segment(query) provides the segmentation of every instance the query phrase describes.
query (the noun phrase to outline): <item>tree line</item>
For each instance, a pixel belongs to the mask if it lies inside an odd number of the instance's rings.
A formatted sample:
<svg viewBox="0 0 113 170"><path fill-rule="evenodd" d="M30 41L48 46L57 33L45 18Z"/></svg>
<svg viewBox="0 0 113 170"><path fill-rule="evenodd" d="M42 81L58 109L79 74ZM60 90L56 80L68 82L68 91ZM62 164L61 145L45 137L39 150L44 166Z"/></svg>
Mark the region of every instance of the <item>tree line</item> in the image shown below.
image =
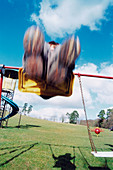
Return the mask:
<svg viewBox="0 0 113 170"><path fill-rule="evenodd" d="M97 116L99 118L96 120L92 120L93 121L90 120L89 119L90 125L92 121L96 123L93 123L92 126L94 125L94 126L102 128L106 128L109 129L113 127L113 108L111 109L107 109L106 113L105 110L101 110ZM69 122L70 123L76 124L77 122L78 117L79 119L79 113L75 110L71 113L67 113L66 116L68 116Z"/></svg>
<svg viewBox="0 0 113 170"><path fill-rule="evenodd" d="M113 126L113 108L111 109L107 109L106 113L105 110L101 110L98 115L98 119L99 118L95 124L96 126L109 129Z"/></svg>
<svg viewBox="0 0 113 170"><path fill-rule="evenodd" d="M93 122L95 122L92 126L94 125L95 126L103 128L108 128L109 130L112 126L113 128L113 108L111 109L107 109L106 113L105 110L101 110L97 116L98 116L98 119L97 120L93 120ZM72 113L68 113L67 111L66 116L68 117L69 121L69 123L73 124L77 124L77 121L79 117L79 115L78 111L74 110ZM32 106L33 107L31 104L28 108L28 103L24 103L24 105L22 111L24 114L25 116L27 112L28 115L32 110ZM20 126L20 123L22 114L21 112L18 126ZM65 120L64 116L63 115L62 118L62 124Z"/></svg>

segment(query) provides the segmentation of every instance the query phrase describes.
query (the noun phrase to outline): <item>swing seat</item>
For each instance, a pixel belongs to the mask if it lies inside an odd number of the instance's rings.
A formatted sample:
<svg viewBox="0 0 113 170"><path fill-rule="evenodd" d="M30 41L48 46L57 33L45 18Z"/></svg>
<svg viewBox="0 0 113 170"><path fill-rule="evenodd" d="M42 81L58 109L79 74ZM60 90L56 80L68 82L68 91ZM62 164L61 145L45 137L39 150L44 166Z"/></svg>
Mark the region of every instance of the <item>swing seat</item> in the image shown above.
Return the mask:
<svg viewBox="0 0 113 170"><path fill-rule="evenodd" d="M36 79L38 80L33 80L29 78L28 73L27 75L21 67L19 70L19 77L18 88L21 92L34 93L40 96L45 99L48 99L55 96L71 96L74 82L74 76L72 72L71 76L67 82L64 81L64 82L55 86L54 84L54 86L50 84L47 83L46 80Z"/></svg>
<svg viewBox="0 0 113 170"><path fill-rule="evenodd" d="M113 157L113 152L109 151L110 152L97 152L93 151L90 153L96 157Z"/></svg>

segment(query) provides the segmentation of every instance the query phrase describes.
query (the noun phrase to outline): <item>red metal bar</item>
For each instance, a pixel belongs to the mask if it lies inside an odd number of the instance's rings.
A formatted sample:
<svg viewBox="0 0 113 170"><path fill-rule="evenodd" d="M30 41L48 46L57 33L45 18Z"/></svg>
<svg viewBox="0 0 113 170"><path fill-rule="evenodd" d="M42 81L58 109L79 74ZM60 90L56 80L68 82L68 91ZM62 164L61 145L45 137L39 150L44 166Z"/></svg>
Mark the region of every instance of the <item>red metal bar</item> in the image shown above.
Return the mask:
<svg viewBox="0 0 113 170"><path fill-rule="evenodd" d="M109 76L96 75L85 74L79 73L72 73L75 75L80 76L78 77L83 76L89 77L102 78L109 79L113 79L113 77Z"/></svg>
<svg viewBox="0 0 113 170"><path fill-rule="evenodd" d="M2 72L1 71L0 83L0 108L1 106L1 100L2 88L3 76Z"/></svg>
<svg viewBox="0 0 113 170"><path fill-rule="evenodd" d="M109 79L113 79L113 77L109 76L96 75L88 74L76 73L72 73L75 75L80 76L78 77L83 76L89 77L102 78ZM21 67L8 66L4 66L4 68L11 69L15 69L19 70ZM1 73L1 69L0 71Z"/></svg>
<svg viewBox="0 0 113 170"><path fill-rule="evenodd" d="M4 66L4 68L11 69L20 69L21 67L8 66Z"/></svg>

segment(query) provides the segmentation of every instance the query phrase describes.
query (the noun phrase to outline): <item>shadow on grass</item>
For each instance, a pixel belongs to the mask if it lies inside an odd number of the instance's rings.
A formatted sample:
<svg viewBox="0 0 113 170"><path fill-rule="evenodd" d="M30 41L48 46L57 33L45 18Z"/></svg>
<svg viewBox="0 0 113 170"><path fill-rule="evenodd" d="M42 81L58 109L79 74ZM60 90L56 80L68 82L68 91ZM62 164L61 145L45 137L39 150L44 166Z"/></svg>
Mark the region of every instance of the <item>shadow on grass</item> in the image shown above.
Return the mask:
<svg viewBox="0 0 113 170"><path fill-rule="evenodd" d="M48 145L50 149L53 160L54 158L54 163L53 168L61 168L61 170L74 170L76 169L75 162L75 146L65 145L48 144L46 143L39 142L35 143L21 146L17 146L11 147L0 148L0 150L7 150L11 149L11 151L8 151L2 154L0 154L1 157L7 154L11 154L17 152L15 151L19 152L21 153L19 153L0 164L0 168L1 167L9 163L15 159L16 158L28 151L30 150L36 145L42 144L43 145ZM85 148L86 150L86 147L77 147L79 150L82 157L81 161L83 161L87 166L89 170L110 170L107 164L107 160L105 157L105 162L104 166L100 167L95 166L91 166L88 162L83 153L81 150L81 148L83 149ZM53 152L52 146L66 147L71 147L73 150L73 155L72 157L70 153L67 153L63 155L56 156ZM105 144L110 146L113 147L113 145ZM88 147L87 147L88 149L90 148Z"/></svg>
<svg viewBox="0 0 113 170"><path fill-rule="evenodd" d="M75 165L75 147L73 147L74 155L72 158L70 153L66 153L65 155L61 155L57 157L55 156L52 149L51 144L49 144L49 145L53 159L54 159L55 163L53 167L54 168L61 168L61 170L75 170L76 166ZM70 161L73 160L73 163Z"/></svg>
<svg viewBox="0 0 113 170"><path fill-rule="evenodd" d="M109 149L113 151L113 145L109 144L104 144L110 146L111 148Z"/></svg>
<svg viewBox="0 0 113 170"><path fill-rule="evenodd" d="M26 150L21 151L20 153L14 156L8 160L3 163L0 164L0 167L4 166L4 165L9 163L10 162L24 153L28 151L34 147L34 146L38 144L39 143L34 143L34 144L22 146L23 147L20 146L16 147L18 148L11 151L0 155L1 156L9 153L10 154L18 150L23 149L24 149ZM25 149L26 148L24 147L29 147L26 149ZM4 149L6 149L5 147ZM7 149L9 149L8 147ZM1 148L1 150L2 150L2 149Z"/></svg>
<svg viewBox="0 0 113 170"><path fill-rule="evenodd" d="M98 134L92 134L92 136L98 139L98 138L102 138L104 137L100 136L100 134L96 135ZM102 132L101 131L101 133L102 133Z"/></svg>
<svg viewBox="0 0 113 170"><path fill-rule="evenodd" d="M78 148L81 154L83 159L88 166L88 169L91 170L110 170L110 169L107 164L107 159L105 157L105 165L103 167L91 166L88 162L86 158L84 156L79 146Z"/></svg>
<svg viewBox="0 0 113 170"><path fill-rule="evenodd" d="M0 148L0 150L5 150L14 149L14 150L7 152L6 152L2 154L0 154L0 156L1 156L5 154L10 153L23 149L32 145L34 144L29 144L31 145L27 144L29 145L22 145L24 146L18 145L20 146L7 147ZM40 144L38 142L35 144Z"/></svg>
<svg viewBox="0 0 113 170"><path fill-rule="evenodd" d="M37 142L37 143L20 146L22 145L19 146L9 147L0 148L1 152L3 150L10 150L12 151L8 151L2 154L0 154L0 156L3 156L8 154L15 153L17 151L21 152L17 154L16 155L11 157L11 158L0 164L0 167L4 166L4 165L9 163L14 160L14 159L18 157L24 153L28 151L34 147L36 145L42 144L43 145L48 145L50 149L52 154L52 158L55 160L55 164L54 164L53 168L61 168L61 170L74 170L76 168L75 165L75 148L73 145L73 149L74 155L72 158L70 153L66 153L65 155L61 155L57 157L54 155L51 145L55 146L59 146L59 147L63 145L48 144L46 143L41 143ZM64 147L71 147L72 149L72 146L64 145ZM73 160L73 163L70 161Z"/></svg>
<svg viewBox="0 0 113 170"><path fill-rule="evenodd" d="M14 126L6 126L8 127L4 126L2 128L10 129L17 128L26 129L36 127L40 127L42 126L35 125L25 124L27 125Z"/></svg>
<svg viewBox="0 0 113 170"><path fill-rule="evenodd" d="M41 144L48 145L49 145L51 151L52 157L55 161L55 166L54 164L53 168L61 168L61 170L74 170L76 169L75 162L75 146L66 145L50 144L43 143ZM70 147L74 149L73 150L74 155L72 158L70 153L68 153L64 154L66 155L61 155L57 157L54 155L52 148L52 146L66 147ZM91 166L88 162L86 158L84 156L80 148L87 149L85 148L89 149L91 147L76 147L78 148L80 152L82 157L83 157L83 161L87 164L89 170L110 170L110 169L107 164L107 160L108 159L104 158L105 159L105 163L104 166L100 167L96 166ZM73 163L70 161L73 160Z"/></svg>

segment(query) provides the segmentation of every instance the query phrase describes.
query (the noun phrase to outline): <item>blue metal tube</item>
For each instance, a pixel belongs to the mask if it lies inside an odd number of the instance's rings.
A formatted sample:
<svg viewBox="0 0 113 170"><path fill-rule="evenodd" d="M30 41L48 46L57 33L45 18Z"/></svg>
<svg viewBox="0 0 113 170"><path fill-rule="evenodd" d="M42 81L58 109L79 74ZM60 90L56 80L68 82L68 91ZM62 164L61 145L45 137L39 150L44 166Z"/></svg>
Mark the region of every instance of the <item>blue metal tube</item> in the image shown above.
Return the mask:
<svg viewBox="0 0 113 170"><path fill-rule="evenodd" d="M9 105L10 103L10 105L12 108L12 112L10 113L6 116L2 118L0 118L0 121L5 120L17 114L19 110L19 109L18 105L8 98L2 95L1 94L1 98L7 102Z"/></svg>

